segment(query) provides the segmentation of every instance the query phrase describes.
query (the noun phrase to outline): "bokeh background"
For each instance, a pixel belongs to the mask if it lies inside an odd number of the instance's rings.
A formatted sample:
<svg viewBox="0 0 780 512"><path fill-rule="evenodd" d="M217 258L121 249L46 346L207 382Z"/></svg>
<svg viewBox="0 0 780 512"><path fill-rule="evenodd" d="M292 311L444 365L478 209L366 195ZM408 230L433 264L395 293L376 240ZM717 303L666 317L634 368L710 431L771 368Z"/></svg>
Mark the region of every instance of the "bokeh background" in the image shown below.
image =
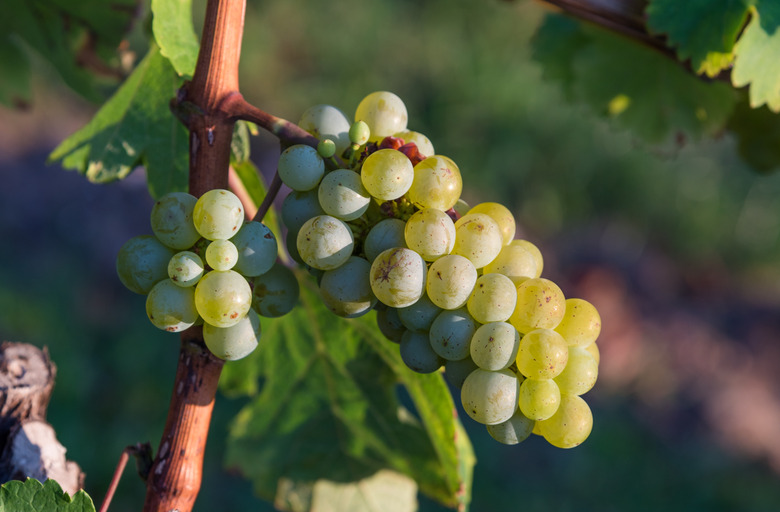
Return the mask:
<svg viewBox="0 0 780 512"><path fill-rule="evenodd" d="M378 89L395 91L407 104L411 128L429 135L439 153L452 157L463 171L465 199L471 204L487 200L505 203L516 213L521 235L539 245L546 258L544 275L559 283L567 296L585 297L599 308L602 318L600 382L586 397L594 412L595 426L589 441L574 450L557 450L536 436L513 448L497 444L476 423L464 419L478 458L474 479L472 510L579 511L780 511L780 195L780 174L757 175L741 161L729 136L649 145L618 129L587 107L566 102L559 84L545 80L531 53L531 37L547 11L534 2L439 0L377 1L249 0L240 82L246 98L270 113L295 121L308 106L328 102L351 114L363 95ZM70 457L87 473L87 491L100 502L123 447L143 440L158 444L167 409L178 350L178 341L144 320L144 298L124 291L114 274L114 257L125 239L147 232L151 204L141 168L123 182L98 186L45 160L57 143L84 124L96 109L68 90L41 58L35 60L34 102L21 112L0 107L0 338L47 346L59 372L48 415ZM250 483L221 468L226 426L243 403L219 396L208 445L204 485L195 510L273 510L253 497ZM139 510L145 489L128 468L111 511ZM278 155L278 143L262 134L253 140L253 160L269 174ZM445 510L421 496L420 511ZM130 41L142 53L140 35Z"/></svg>

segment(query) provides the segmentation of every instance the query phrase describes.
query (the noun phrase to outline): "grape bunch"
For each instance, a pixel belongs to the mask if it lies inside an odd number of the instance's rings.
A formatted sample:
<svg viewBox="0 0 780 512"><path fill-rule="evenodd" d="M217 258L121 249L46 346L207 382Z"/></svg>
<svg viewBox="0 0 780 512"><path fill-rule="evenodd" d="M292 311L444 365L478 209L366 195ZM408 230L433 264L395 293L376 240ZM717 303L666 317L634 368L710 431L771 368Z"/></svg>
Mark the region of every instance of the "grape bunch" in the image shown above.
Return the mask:
<svg viewBox="0 0 780 512"><path fill-rule="evenodd" d="M116 264L120 280L131 291L146 295L146 313L153 325L168 332L180 332L194 325L202 325L204 342L213 355L226 360L235 360L245 357L257 347L261 329L259 315L273 317L282 315L291 310L298 300L298 282L291 270L276 262L278 250L276 238L268 227L257 221L244 222L244 208L238 197L228 190L214 189L197 198L187 193L175 192L161 197L154 205L151 214L151 227L154 234L134 237L125 243L119 252Z"/></svg>
<svg viewBox="0 0 780 512"><path fill-rule="evenodd" d="M282 152L278 165L279 178L292 189L282 204L282 219L288 229L286 245L292 257L317 277L322 302L336 315L354 318L376 309L379 329L388 339L399 344L401 358L410 369L424 374L444 369L445 378L460 391L463 408L471 418L485 425L491 437L505 444L517 444L536 432L557 448L576 447L588 437L592 427L592 413L581 396L594 386L598 372L599 352L595 342L601 329L598 311L586 300L566 297L556 283L541 277L544 259L535 244L515 238L516 226L512 213L500 203L487 202L470 207L461 199L462 175L453 159L436 153L427 136L407 129L407 110L402 100L391 92L378 91L359 102L353 123L334 106L318 105L307 110L298 124L321 140L319 146L293 145Z"/></svg>

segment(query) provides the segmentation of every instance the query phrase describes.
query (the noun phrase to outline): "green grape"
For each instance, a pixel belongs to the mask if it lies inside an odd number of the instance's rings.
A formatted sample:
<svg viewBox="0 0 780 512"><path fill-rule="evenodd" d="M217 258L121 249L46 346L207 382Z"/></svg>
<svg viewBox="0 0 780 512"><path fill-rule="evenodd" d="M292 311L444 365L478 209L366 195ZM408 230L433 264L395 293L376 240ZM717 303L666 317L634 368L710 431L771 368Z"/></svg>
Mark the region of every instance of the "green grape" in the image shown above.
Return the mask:
<svg viewBox="0 0 780 512"><path fill-rule="evenodd" d="M327 308L337 315L348 318L358 317L370 311L376 303L377 299L372 292L370 282L370 273L371 265L364 259L352 255L342 266L332 270L325 271L320 282L320 290L323 301Z"/></svg>
<svg viewBox="0 0 780 512"><path fill-rule="evenodd" d="M335 142L329 139L323 139L318 143L317 150L318 154L324 159L332 158L336 153L337 148Z"/></svg>
<svg viewBox="0 0 780 512"><path fill-rule="evenodd" d="M400 320L396 308L386 307L388 308L378 309L376 319L377 325L381 333L390 341L396 343L400 343L403 335L406 330Z"/></svg>
<svg viewBox="0 0 780 512"><path fill-rule="evenodd" d="M401 357L405 364L412 370L418 373L431 373L439 369L442 365L444 361L437 353L433 351L429 342L427 334L418 332L406 331L401 338L399 350Z"/></svg>
<svg viewBox="0 0 780 512"><path fill-rule="evenodd" d="M552 379L561 373L566 365L568 358L568 348L564 339L555 331L548 329L539 329L530 332L523 336L520 342L517 354L516 363L518 370L526 377L539 380L546 379Z"/></svg>
<svg viewBox="0 0 780 512"><path fill-rule="evenodd" d="M197 199L188 193L180 192L172 192L161 197L154 205L151 212L151 227L154 234L163 244L171 248L179 250L187 249L193 246L200 237L193 223L193 212Z"/></svg>
<svg viewBox="0 0 780 512"><path fill-rule="evenodd" d="M459 199L453 207L453 209L457 214L459 218L466 215L470 209L470 207L467 202L462 199Z"/></svg>
<svg viewBox="0 0 780 512"><path fill-rule="evenodd" d="M207 245L205 256L206 262L212 269L222 271L229 270L235 266L239 256L236 246L230 240L216 240Z"/></svg>
<svg viewBox="0 0 780 512"><path fill-rule="evenodd" d="M561 400L561 393L555 381L551 379L538 380L529 378L524 380L520 386L519 405L520 411L528 418L536 421L548 419L557 411Z"/></svg>
<svg viewBox="0 0 780 512"><path fill-rule="evenodd" d="M339 154L343 153L350 145L349 135L350 123L348 119L344 113L336 107L329 105L320 104L308 108L302 115L298 125L318 139L330 139L335 145L335 151Z"/></svg>
<svg viewBox="0 0 780 512"><path fill-rule="evenodd" d="M371 228L364 241L363 249L367 260L373 262L379 254L389 249L400 247L406 249L405 235L404 237L405 224L401 219L389 218L379 222Z"/></svg>
<svg viewBox="0 0 780 512"><path fill-rule="evenodd" d="M480 323L499 322L506 322L515 310L517 299L517 290L512 280L504 275L493 273L485 273L477 279L467 305L470 314Z"/></svg>
<svg viewBox="0 0 780 512"><path fill-rule="evenodd" d="M538 429L542 436L551 444L559 448L571 448L577 446L586 440L592 430L593 420L591 410L585 401L580 396L563 394L559 407L553 416L546 420L537 422Z"/></svg>
<svg viewBox="0 0 780 512"><path fill-rule="evenodd" d="M478 367L470 357L455 361L445 360L445 371L444 376L448 383L454 387L461 389L463 385L463 383L470 373L477 369Z"/></svg>
<svg viewBox="0 0 780 512"><path fill-rule="evenodd" d="M414 143L416 146L419 153L426 157L432 156L435 152L432 144L428 137L421 133L409 130L405 130L396 133L392 136L403 139L405 143Z"/></svg>
<svg viewBox="0 0 780 512"><path fill-rule="evenodd" d="M414 178L414 171L411 161L402 153L393 149L381 149L371 154L364 160L361 170L361 179L366 190L374 197L383 201L394 200L403 196L409 189Z"/></svg>
<svg viewBox="0 0 780 512"><path fill-rule="evenodd" d="M514 327L505 322L492 322L480 326L475 332L470 343L470 354L473 361L481 368L492 371L505 369L515 362L520 340L519 334Z"/></svg>
<svg viewBox="0 0 780 512"><path fill-rule="evenodd" d="M418 301L411 305L398 309L398 315L401 322L408 330L419 332L428 332L435 318L442 310L429 299L426 294L423 294Z"/></svg>
<svg viewBox="0 0 780 512"><path fill-rule="evenodd" d="M245 214L243 206L238 197L230 191L221 189L214 189L206 192L196 202L193 213L194 226L201 236L209 240L229 239L236 234L243 223Z"/></svg>
<svg viewBox="0 0 780 512"><path fill-rule="evenodd" d="M405 105L401 99L393 93L385 91L376 91L368 95L361 100L356 110L355 121L364 121L370 129L370 141L375 142L407 128L408 116Z"/></svg>
<svg viewBox="0 0 780 512"><path fill-rule="evenodd" d="M326 214L320 205L318 194L318 190L313 190L300 192L292 190L285 198L282 204L281 211L282 220L289 231L298 232L306 221L316 216Z"/></svg>
<svg viewBox="0 0 780 512"><path fill-rule="evenodd" d="M461 389L461 401L464 409L471 418L480 423L488 425L502 423L512 417L517 408L519 389L518 380L510 370L489 371L477 368L465 380Z"/></svg>
<svg viewBox="0 0 780 512"><path fill-rule="evenodd" d="M172 249L168 248L152 235L142 235L130 239L122 246L117 256L116 268L119 279L126 288L138 294L147 294L155 284L167 278L167 269L168 263L175 253Z"/></svg>
<svg viewBox="0 0 780 512"><path fill-rule="evenodd" d="M534 278L523 281L517 288L517 304L515 310L510 318L510 323L523 334L536 329L553 329L558 326L565 313L565 298L560 288L552 281L542 278Z"/></svg>
<svg viewBox="0 0 780 512"><path fill-rule="evenodd" d="M456 232L456 239L452 254L457 254L466 257L474 264L475 268L479 269L491 263L501 251L502 246L502 238L499 226L489 215L478 213L472 213L460 218L455 224Z"/></svg>
<svg viewBox="0 0 780 512"><path fill-rule="evenodd" d="M370 129L368 125L363 121L357 121L352 124L349 130L349 138L352 143L361 146L367 143L369 139L370 135Z"/></svg>
<svg viewBox="0 0 780 512"><path fill-rule="evenodd" d="M536 257L526 247L514 244L514 242L501 248L499 253L494 260L484 267L484 272L501 274L510 278L517 286L527 279L538 277Z"/></svg>
<svg viewBox="0 0 780 512"><path fill-rule="evenodd" d="M428 296L435 305L443 309L452 310L465 306L477 280L477 272L472 263L463 256L453 255L446 255L433 262L429 270L426 286L426 292Z"/></svg>
<svg viewBox="0 0 780 512"><path fill-rule="evenodd" d="M510 445L518 444L526 439L531 435L535 422L524 416L522 412L518 409L507 421L498 424L486 426L488 433L497 441L503 444Z"/></svg>
<svg viewBox="0 0 780 512"><path fill-rule="evenodd" d="M320 215L307 221L300 230L297 237L297 248L301 258L306 264L316 269L325 270L330 270L338 267L345 263L352 253L354 245L354 240L351 230L343 221L327 215Z"/></svg>
<svg viewBox="0 0 780 512"><path fill-rule="evenodd" d="M234 325L225 328L217 327L205 322L203 328L203 337L206 347L218 358L231 361L242 359L254 351L257 346L261 333L261 326L259 317L255 311L250 309L247 314Z"/></svg>
<svg viewBox="0 0 780 512"><path fill-rule="evenodd" d="M598 375L598 363L591 353L587 349L576 346L569 346L567 363L564 369L554 380L558 385L562 393L573 395L581 395L587 393L595 385Z"/></svg>
<svg viewBox="0 0 780 512"><path fill-rule="evenodd" d="M510 210L500 203L491 202L479 203L471 209L468 213L482 213L491 217L499 227L502 235L503 245L508 245L514 238L516 229L516 225L514 217Z"/></svg>
<svg viewBox="0 0 780 512"><path fill-rule="evenodd" d="M280 263L275 263L270 270L253 278L253 288L252 307L260 316L269 317L280 317L291 311L297 304L300 292L299 284L292 270Z"/></svg>
<svg viewBox="0 0 780 512"><path fill-rule="evenodd" d="M470 356L470 342L476 330L476 324L464 307L457 310L446 310L439 314L432 324L429 334L430 343L434 351L447 360L460 360Z"/></svg>
<svg viewBox="0 0 780 512"><path fill-rule="evenodd" d="M459 168L450 158L440 155L432 155L415 165L413 169L413 181L408 193L409 200L419 209L428 208L434 208L445 212L454 207L458 200L462 191L462 178Z"/></svg>
<svg viewBox="0 0 780 512"><path fill-rule="evenodd" d="M272 267L278 256L278 245L274 234L266 225L256 221L252 221L245 224L231 240L236 247L238 256L235 266L235 270L245 276L251 277L264 274Z"/></svg>
<svg viewBox="0 0 780 512"><path fill-rule="evenodd" d="M415 252L409 249L401 248L393 248L382 252L373 262L370 273L372 289L378 300L390 307L399 308L408 306L417 302L424 292L427 268L422 258Z"/></svg>
<svg viewBox="0 0 780 512"><path fill-rule="evenodd" d="M595 342L599 335L601 330L601 321L599 313L593 305L584 299L574 298L570 298L565 301L565 312L561 321L555 329L558 332L564 337L569 345L574 346L585 347Z"/></svg>
<svg viewBox="0 0 780 512"><path fill-rule="evenodd" d="M168 264L168 275L172 282L177 285L183 287L195 286L204 273L204 265L202 259L196 253L188 251L183 251L174 255L170 260Z"/></svg>
<svg viewBox="0 0 780 512"><path fill-rule="evenodd" d="M323 210L329 215L345 221L349 221L359 218L368 208L371 198L362 183L360 175L350 169L340 169L329 172L320 183L318 190L318 199Z"/></svg>
<svg viewBox="0 0 780 512"><path fill-rule="evenodd" d="M455 241L455 228L452 219L442 211L431 208L427 208L418 211L409 218L406 224L404 234L407 247L417 252L427 261L433 261L442 256L449 254L453 248Z"/></svg>
<svg viewBox="0 0 780 512"><path fill-rule="evenodd" d="M598 366L600 363L600 351L598 347L596 342L594 342L584 348L594 357L594 358Z"/></svg>
<svg viewBox="0 0 780 512"><path fill-rule="evenodd" d="M542 273L543 269L543 257L541 251L532 243L526 240L519 239L517 240L513 240L510 245L523 247L530 252L533 257L536 264L536 275L531 277L540 277Z"/></svg>
<svg viewBox="0 0 780 512"><path fill-rule="evenodd" d="M245 278L233 270L223 271L212 270L202 277L195 289L195 304L198 312L205 322L216 327L229 327L239 322L247 313L251 306L252 300L252 291Z"/></svg>
<svg viewBox="0 0 780 512"><path fill-rule="evenodd" d="M325 165L323 160L315 148L309 146L304 144L296 144L288 148L281 153L277 166L279 176L282 181L293 190L302 191L312 190L318 185L324 174L325 170Z"/></svg>
<svg viewBox="0 0 780 512"><path fill-rule="evenodd" d="M157 283L148 294L146 301L146 312L150 320L155 327L170 332L180 332L192 326L199 317L195 307L192 288L186 288L175 285L169 278Z"/></svg>

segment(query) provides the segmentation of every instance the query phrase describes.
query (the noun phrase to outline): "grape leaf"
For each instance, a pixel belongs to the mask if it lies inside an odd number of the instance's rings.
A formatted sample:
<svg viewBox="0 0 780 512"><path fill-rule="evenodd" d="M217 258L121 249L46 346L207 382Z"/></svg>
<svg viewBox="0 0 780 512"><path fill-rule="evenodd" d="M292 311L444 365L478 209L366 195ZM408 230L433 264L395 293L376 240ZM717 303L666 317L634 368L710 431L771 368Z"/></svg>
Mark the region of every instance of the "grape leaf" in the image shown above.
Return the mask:
<svg viewBox="0 0 780 512"><path fill-rule="evenodd" d="M754 108L759 107L765 104L774 112L780 112L780 4L776 1L756 0L756 4L752 11L751 19L736 45L734 50L736 57L732 75L732 82L735 87L750 85L750 105Z"/></svg>
<svg viewBox="0 0 780 512"><path fill-rule="evenodd" d="M95 512L95 508L91 498L83 490L78 492L71 498L55 481L50 479L42 483L37 480L29 478L23 482L14 480L4 483L0 489L0 512Z"/></svg>
<svg viewBox="0 0 780 512"><path fill-rule="evenodd" d="M728 123L729 131L733 133L737 140L737 149L743 160L760 172L769 172L780 168L780 116L771 112L766 107L756 108L751 108L747 101L742 101L738 105Z"/></svg>
<svg viewBox="0 0 780 512"><path fill-rule="evenodd" d="M647 7L647 26L650 32L667 34L669 46L676 47L678 58L682 61L690 59L692 67L697 73L715 77L723 70L729 68L734 58L733 47L747 18L749 8L746 0L688 0L684 2L677 0L652 0Z"/></svg>
<svg viewBox="0 0 780 512"><path fill-rule="evenodd" d="M468 503L474 458L470 443L457 418L452 398L440 374L419 375L406 368L396 346L378 334L373 314L354 320L338 319L323 306L309 278L302 278L301 305L283 318L263 320L263 333L260 348L247 358L225 367L220 384L226 395L248 395L251 399L234 420L229 437L226 458L226 466L238 469L252 480L257 493L268 500L276 499L282 484L303 488L327 481L337 484L362 482L384 468L412 477L423 492L449 506ZM421 420L417 419L398 403L394 389L399 382L405 386Z"/></svg>
<svg viewBox="0 0 780 512"><path fill-rule="evenodd" d="M191 0L152 0L151 5L153 16L152 28L156 42L160 48L161 54L169 59L172 65L180 76L191 77L194 72L199 49L199 45L192 22L192 5Z"/></svg>
<svg viewBox="0 0 780 512"><path fill-rule="evenodd" d="M49 161L62 160L63 167L77 170L94 183L103 183L125 178L137 165L145 165L150 193L155 198L172 191L186 190L188 181L188 142L185 128L171 113L168 105L181 83L168 61L153 47L129 77L116 92L102 107L88 124L62 142L49 156Z"/></svg>

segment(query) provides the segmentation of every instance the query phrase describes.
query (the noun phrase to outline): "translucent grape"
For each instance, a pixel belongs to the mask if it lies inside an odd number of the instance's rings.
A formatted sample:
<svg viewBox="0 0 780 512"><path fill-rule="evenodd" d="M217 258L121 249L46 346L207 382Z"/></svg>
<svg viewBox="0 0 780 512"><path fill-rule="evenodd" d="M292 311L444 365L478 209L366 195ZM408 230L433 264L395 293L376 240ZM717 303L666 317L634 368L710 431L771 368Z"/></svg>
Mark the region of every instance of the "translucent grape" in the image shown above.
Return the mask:
<svg viewBox="0 0 780 512"><path fill-rule="evenodd" d="M297 238L297 248L301 258L306 264L316 269L327 270L336 268L344 264L353 252L354 240L351 230L343 221L327 215L321 215L308 220L299 231Z"/></svg>
<svg viewBox="0 0 780 512"><path fill-rule="evenodd" d="M449 384L461 390L463 383L470 373L477 369L478 367L470 357L455 361L445 360L445 378Z"/></svg>
<svg viewBox="0 0 780 512"><path fill-rule="evenodd" d="M500 203L492 202L479 203L471 209L468 213L482 213L491 217L499 227L502 235L503 245L508 245L514 238L516 230L516 225L514 217L510 210Z"/></svg>
<svg viewBox="0 0 780 512"><path fill-rule="evenodd" d="M414 143L416 146L419 153L424 156L428 157L434 155L434 147L428 137L421 133L414 131L406 130L395 133L393 136L403 139L405 143Z"/></svg>
<svg viewBox="0 0 780 512"><path fill-rule="evenodd" d="M517 285L521 284L526 279L538 277L537 261L532 252L531 252L524 246L512 243L503 247L495 259L484 267L484 273L495 273L504 275L508 277Z"/></svg>
<svg viewBox="0 0 780 512"><path fill-rule="evenodd" d="M194 226L201 236L209 240L228 239L237 233L244 221L244 208L237 196L228 190L214 189L206 192L196 202L193 213Z"/></svg>
<svg viewBox="0 0 780 512"><path fill-rule="evenodd" d="M308 108L302 115L298 125L311 134L319 139L331 139L335 144L337 153L340 154L344 152L350 144L349 136L350 122L344 113L336 107L329 105L320 104Z"/></svg>
<svg viewBox="0 0 780 512"><path fill-rule="evenodd" d="M451 252L454 246L456 233L454 224L451 218L443 211L431 208L427 208L418 211L411 216L406 223L404 234L407 247L417 252L427 261L432 261Z"/></svg>
<svg viewBox="0 0 780 512"><path fill-rule="evenodd" d="M598 366L599 363L600 365L600 351L598 347L596 342L594 342L589 345L584 348L594 357L594 358Z"/></svg>
<svg viewBox="0 0 780 512"><path fill-rule="evenodd" d="M193 212L197 199L188 193L180 192L172 192L161 197L154 205L151 212L151 227L154 234L163 244L171 248L179 250L187 249L193 246L200 236L193 223Z"/></svg>
<svg viewBox="0 0 780 512"><path fill-rule="evenodd" d="M411 305L401 308L397 310L400 321L407 329L418 332L428 332L435 319L442 310L429 299L426 294L423 294L418 301Z"/></svg>
<svg viewBox="0 0 780 512"><path fill-rule="evenodd" d="M478 213L472 213L460 218L455 224L456 232L456 240L452 253L466 257L474 264L475 268L479 269L487 265L497 257L503 246L500 228L489 215Z"/></svg>
<svg viewBox="0 0 780 512"><path fill-rule="evenodd" d="M427 269L426 265L420 255L410 249L400 248L393 248L382 252L374 261L371 267L371 286L375 295L382 303L395 308L405 307L415 303L424 293Z"/></svg>
<svg viewBox="0 0 780 512"><path fill-rule="evenodd" d="M350 169L340 169L329 172L320 183L318 190L318 199L323 210L329 215L345 221L357 219L367 210L371 198L362 183L360 175Z"/></svg>
<svg viewBox="0 0 780 512"><path fill-rule="evenodd" d="M198 312L205 322L216 327L229 327L239 322L249 311L252 301L252 291L245 278L233 270L223 271L213 270L204 275L195 287L195 304Z"/></svg>
<svg viewBox="0 0 780 512"><path fill-rule="evenodd" d="M364 121L370 129L370 141L377 141L407 128L408 116L404 102L395 93L384 91L376 91L368 95L361 100L356 110L355 121Z"/></svg>
<svg viewBox="0 0 780 512"><path fill-rule="evenodd" d="M323 160L315 148L309 146L304 144L296 144L286 149L281 153L277 167L279 176L282 181L293 190L302 191L312 190L318 185L324 174L325 170L325 165Z"/></svg>
<svg viewBox="0 0 780 512"><path fill-rule="evenodd" d="M562 393L574 395L580 395L584 394L593 388L597 380L598 374L598 363L591 353L584 348L576 346L569 346L567 363L564 369L554 380L558 385Z"/></svg>
<svg viewBox="0 0 780 512"><path fill-rule="evenodd" d="M515 362L520 340L519 334L514 327L505 322L492 322L480 326L475 332L470 343L470 352L471 358L480 368L493 371L505 369Z"/></svg>
<svg viewBox="0 0 780 512"><path fill-rule="evenodd" d="M593 420L592 414L588 405L581 397L574 395L562 395L559 407L555 414L547 420L537 422L538 429L545 439L551 444L559 448L571 448L577 446L586 440L592 430Z"/></svg>
<svg viewBox="0 0 780 512"><path fill-rule="evenodd" d="M373 262L379 254L389 249L401 247L402 248L406 247L405 237L404 233L405 227L405 223L399 219L392 218L382 220L371 228L364 241L364 253L367 260Z"/></svg>
<svg viewBox="0 0 780 512"><path fill-rule="evenodd" d="M141 235L130 239L122 246L117 256L116 267L118 276L123 285L133 292L140 294L148 294L154 285L168 277L167 271L168 263L176 252L162 244L158 239L151 235Z"/></svg>
<svg viewBox="0 0 780 512"><path fill-rule="evenodd" d="M519 246L524 248L530 252L533 257L536 264L536 275L531 277L540 277L542 273L543 269L543 257L541 251L532 243L526 240L519 239L517 240L513 240L509 245Z"/></svg>
<svg viewBox="0 0 780 512"><path fill-rule="evenodd" d="M430 343L434 351L447 360L460 360L470 356L470 343L476 329L476 324L466 310L466 308L455 310L446 310L438 315L431 326L429 334Z"/></svg>
<svg viewBox="0 0 780 512"><path fill-rule="evenodd" d="M560 288L552 281L542 278L534 278L523 281L517 288L517 304L515 310L510 318L510 322L522 333L526 333L536 329L553 329L558 326L565 313L565 298Z"/></svg>
<svg viewBox="0 0 780 512"><path fill-rule="evenodd" d="M314 217L325 214L320 204L318 196L318 190L312 190L308 191L291 191L285 198L282 204L281 211L282 220L289 231L298 232L305 222Z"/></svg>
<svg viewBox="0 0 780 512"><path fill-rule="evenodd" d="M364 259L352 255L343 265L335 269L326 271L323 275L320 284L320 290L323 302L329 310L337 315L348 318L359 317L372 309L377 300L371 289L370 280L370 273L371 265Z"/></svg>
<svg viewBox="0 0 780 512"><path fill-rule="evenodd" d="M477 272L472 263L463 256L453 255L448 255L440 258L432 263L428 273L426 292L431 301L437 306L443 309L452 310L465 306L471 294L477 279Z"/></svg>
<svg viewBox="0 0 780 512"><path fill-rule="evenodd" d="M183 287L195 286L204 273L204 265L202 259L196 253L188 251L183 251L176 254L169 260L168 267L168 275L172 282L177 285Z"/></svg>
<svg viewBox="0 0 780 512"><path fill-rule="evenodd" d="M401 338L399 350L401 357L404 362L409 368L418 373L431 373L439 369L442 365L444 361L438 354L433 351L429 342L427 334L418 332L406 331Z"/></svg>
<svg viewBox="0 0 780 512"><path fill-rule="evenodd" d="M180 332L192 326L199 317L195 307L192 288L186 288L175 285L169 278L157 283L148 294L146 301L146 313L153 325L160 329L170 332Z"/></svg>
<svg viewBox="0 0 780 512"><path fill-rule="evenodd" d="M396 309L389 307L377 310L377 325L381 333L390 341L396 343L400 343L402 337L406 329L400 320Z"/></svg>
<svg viewBox="0 0 780 512"><path fill-rule="evenodd" d="M367 124L363 121L357 121L351 125L349 132L349 138L352 143L361 146L367 143L369 139L370 135L370 129Z"/></svg>
<svg viewBox="0 0 780 512"><path fill-rule="evenodd" d="M568 358L568 348L564 339L555 331L548 329L539 329L530 332L521 338L517 354L516 364L519 371L526 377L539 380L546 379L552 379L561 373L566 365Z"/></svg>
<svg viewBox="0 0 780 512"><path fill-rule="evenodd" d="M231 240L236 247L238 255L235 270L241 274L249 277L261 275L268 271L276 261L278 254L278 245L275 237L270 229L261 222L252 221L245 224Z"/></svg>
<svg viewBox="0 0 780 512"><path fill-rule="evenodd" d="M298 301L300 290L299 284L292 270L279 263L275 263L270 270L253 279L253 289L252 307L260 316L269 317L277 317L285 315L293 309Z"/></svg>
<svg viewBox="0 0 780 512"><path fill-rule="evenodd" d="M502 370L495 372L480 369L476 369L466 378L461 389L461 399L464 410L471 418L480 423L488 425L501 423L510 419L513 415L517 408L519 392L519 384L514 374L508 370Z"/></svg>
<svg viewBox="0 0 780 512"><path fill-rule="evenodd" d="M239 256L236 246L230 240L215 240L207 246L205 255L207 264L213 269L222 271L229 270L235 266Z"/></svg>
<svg viewBox="0 0 780 512"><path fill-rule="evenodd" d="M569 345L574 346L585 347L595 342L599 335L601 330L601 321L599 313L593 305L584 299L574 298L570 298L565 301L565 312L561 321L555 329L558 332L564 337Z"/></svg>
<svg viewBox="0 0 780 512"><path fill-rule="evenodd" d="M366 190L374 197L384 201L397 199L404 195L409 189L414 178L414 171L410 160L402 153L393 149L381 149L371 154L364 160L361 170L361 179Z"/></svg>
<svg viewBox="0 0 780 512"><path fill-rule="evenodd" d="M518 444L526 439L531 435L535 422L524 416L518 408L511 418L504 422L498 424L486 426L488 433L497 441L503 444L510 445Z"/></svg>
<svg viewBox="0 0 780 512"><path fill-rule="evenodd" d="M255 311L249 310L246 316L234 325L224 328L217 327L204 322L203 335L205 346L218 358L231 361L242 359L255 350L261 335L261 326L259 317Z"/></svg>
<svg viewBox="0 0 780 512"><path fill-rule="evenodd" d="M561 393L556 383L551 379L537 380L528 378L524 380L520 386L519 405L520 411L528 418L534 420L544 420L550 418L558 409L561 399Z"/></svg>
<svg viewBox="0 0 780 512"><path fill-rule="evenodd" d="M467 305L470 314L480 323L499 322L507 321L515 310L517 299L517 290L511 279L503 275L494 273L485 273L477 279Z"/></svg>
<svg viewBox="0 0 780 512"><path fill-rule="evenodd" d="M317 146L317 151L320 156L325 159L329 159L335 155L337 150L336 145L332 140L328 139L322 139Z"/></svg>
<svg viewBox="0 0 780 512"><path fill-rule="evenodd" d="M462 178L459 168L450 158L440 155L432 155L415 165L413 169L413 181L408 193L409 200L419 209L428 208L434 208L445 212L453 207L457 202L462 191Z"/></svg>

